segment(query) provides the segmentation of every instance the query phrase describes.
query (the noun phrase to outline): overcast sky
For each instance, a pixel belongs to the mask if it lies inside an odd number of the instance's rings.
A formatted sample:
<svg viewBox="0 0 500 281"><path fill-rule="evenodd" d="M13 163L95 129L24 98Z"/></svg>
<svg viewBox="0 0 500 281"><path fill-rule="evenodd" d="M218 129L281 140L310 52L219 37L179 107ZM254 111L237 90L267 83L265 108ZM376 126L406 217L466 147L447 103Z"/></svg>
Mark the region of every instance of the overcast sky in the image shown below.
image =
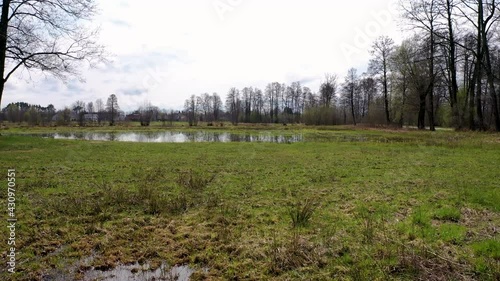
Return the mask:
<svg viewBox="0 0 500 281"><path fill-rule="evenodd" d="M95 23L101 28L100 41L112 55L109 64L83 71L84 83L72 78L66 84L51 77L23 71L7 83L2 102L2 108L11 102L23 101L44 106L52 103L59 109L78 100L89 102L101 98L105 101L110 94L116 94L121 108L127 112L133 110L146 99L161 108L179 109L190 95L216 92L224 97L231 87L242 88L248 86L264 89L268 82L290 83L298 80L316 92L325 73L335 73L343 80L349 68L356 67L360 74L365 71L370 57L369 50L372 42L381 35L388 35L400 43L402 37L396 0L369 0L347 1L316 0L160 0L98 0L101 12Z"/></svg>

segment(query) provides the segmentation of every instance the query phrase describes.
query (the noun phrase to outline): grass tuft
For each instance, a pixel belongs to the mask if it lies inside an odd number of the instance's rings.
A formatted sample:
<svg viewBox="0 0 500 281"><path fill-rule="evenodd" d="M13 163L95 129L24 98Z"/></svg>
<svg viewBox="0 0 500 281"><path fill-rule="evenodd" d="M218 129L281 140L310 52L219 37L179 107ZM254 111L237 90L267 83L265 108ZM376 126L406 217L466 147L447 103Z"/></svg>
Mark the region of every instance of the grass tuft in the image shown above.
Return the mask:
<svg viewBox="0 0 500 281"><path fill-rule="evenodd" d="M292 206L289 210L289 214L291 218L292 228L307 227L314 213L317 208L316 200L310 199L306 199L303 201L299 201Z"/></svg>
<svg viewBox="0 0 500 281"><path fill-rule="evenodd" d="M324 255L325 251L299 234L297 231L294 231L292 236L288 238L289 240L283 243L277 242L277 238L275 237L272 242L270 252L271 261L269 270L272 274L279 275L287 271L294 270L306 267L314 267L318 268L325 265Z"/></svg>
<svg viewBox="0 0 500 281"><path fill-rule="evenodd" d="M461 213L459 209L451 207L444 207L435 211L433 217L435 219L446 221L456 222L460 222L459 221L461 217Z"/></svg>
<svg viewBox="0 0 500 281"><path fill-rule="evenodd" d="M187 170L187 171L179 173L177 183L188 190L193 191L202 191L216 178L216 174L209 175L202 173L194 171L191 169Z"/></svg>

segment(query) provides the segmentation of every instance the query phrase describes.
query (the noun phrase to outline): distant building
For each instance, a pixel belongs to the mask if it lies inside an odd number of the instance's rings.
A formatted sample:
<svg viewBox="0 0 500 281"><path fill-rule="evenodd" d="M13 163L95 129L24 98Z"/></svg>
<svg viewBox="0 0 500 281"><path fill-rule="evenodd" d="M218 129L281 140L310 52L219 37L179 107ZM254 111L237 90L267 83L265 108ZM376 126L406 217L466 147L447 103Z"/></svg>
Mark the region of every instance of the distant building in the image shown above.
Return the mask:
<svg viewBox="0 0 500 281"><path fill-rule="evenodd" d="M118 114L117 119L115 120L120 121L124 121L126 120L126 116L125 112L121 111L119 111Z"/></svg>
<svg viewBox="0 0 500 281"><path fill-rule="evenodd" d="M129 121L137 122L140 121L141 117L141 115L137 113L133 113L133 114L126 115L126 120Z"/></svg>
<svg viewBox="0 0 500 281"><path fill-rule="evenodd" d="M64 119L64 112L62 111L60 111L58 112L52 116L51 120L52 122L56 122ZM68 121L76 121L78 120L78 116L75 112L71 111L69 115L70 120Z"/></svg>
<svg viewBox="0 0 500 281"><path fill-rule="evenodd" d="M88 114L84 114L84 120L87 122L98 122L99 118L97 113L86 113Z"/></svg>

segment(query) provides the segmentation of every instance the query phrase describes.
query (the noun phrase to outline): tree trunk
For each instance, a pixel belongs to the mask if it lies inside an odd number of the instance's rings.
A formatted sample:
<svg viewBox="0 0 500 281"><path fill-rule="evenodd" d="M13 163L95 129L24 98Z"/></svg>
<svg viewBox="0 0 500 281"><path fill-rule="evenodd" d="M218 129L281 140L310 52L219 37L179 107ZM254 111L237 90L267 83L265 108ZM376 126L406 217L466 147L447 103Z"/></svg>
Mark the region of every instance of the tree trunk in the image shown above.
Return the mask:
<svg viewBox="0 0 500 281"><path fill-rule="evenodd" d="M498 103L495 86L495 78L493 73L491 60L485 27L482 27L482 39L485 62L486 62L485 68L487 77L487 81L489 86L489 92L491 97L493 110L493 115L495 126L496 131L500 132L500 117L498 107Z"/></svg>
<svg viewBox="0 0 500 281"><path fill-rule="evenodd" d="M428 95L429 97L429 105L428 114L430 129L431 131L435 131L436 130L435 128L434 109L434 96L433 92L434 92L433 88L434 88L432 85Z"/></svg>
<svg viewBox="0 0 500 281"><path fill-rule="evenodd" d="M458 93L458 87L456 61L456 47L454 35L452 9L450 0L447 0L447 19L448 23L449 43L450 52L449 65L450 76L451 80L450 95L450 103L452 110L452 122L455 127L460 127L459 120L460 119L459 112L457 95Z"/></svg>
<svg viewBox="0 0 500 281"><path fill-rule="evenodd" d="M418 129L421 130L425 130L425 121L426 103L426 95L424 92L422 95L422 93L418 96L420 97L420 101L418 117Z"/></svg>
<svg viewBox="0 0 500 281"><path fill-rule="evenodd" d="M487 67L488 85L489 83L489 91L492 101L494 124L495 122L495 128L497 132L500 132L500 115L498 107L498 103L495 86L494 81L493 73L490 73L492 72L488 70L489 67ZM486 60L489 61L488 54L485 55L487 56Z"/></svg>
<svg viewBox="0 0 500 281"><path fill-rule="evenodd" d="M480 74L478 76L477 83L476 102L476 112L478 120L478 125L477 129L481 131L485 129L484 123L484 119L482 105L482 79L480 78L482 75L482 70L479 70Z"/></svg>
<svg viewBox="0 0 500 281"><path fill-rule="evenodd" d="M476 47L475 60L471 64L474 68L472 72L472 77L469 81L468 91L469 97L469 129L474 130L478 129L483 130L482 118L481 95L482 57L481 31L482 21L482 12L478 16L477 29L478 27L476 42ZM478 118L478 124L476 124L476 114Z"/></svg>
<svg viewBox="0 0 500 281"><path fill-rule="evenodd" d="M428 90L429 102L429 109L428 113L430 129L431 131L435 131L434 108L434 97L435 69L434 63L435 51L435 46L434 31L433 22L431 22L430 45L430 55L429 72L430 78Z"/></svg>
<svg viewBox="0 0 500 281"><path fill-rule="evenodd" d="M399 123L399 125L402 129L404 126L404 122L405 114L404 114L406 99L406 82L403 82L402 100L401 111ZM406 81L406 77L403 77L404 81Z"/></svg>
<svg viewBox="0 0 500 281"><path fill-rule="evenodd" d="M461 119L461 124L466 124L466 119L469 115L469 127L470 129L473 119L473 110L470 109L474 107L471 103L473 103L474 99L472 90L474 82L475 81L473 77L474 75L474 71L470 71L470 67L474 67L474 62L472 61L469 65L469 57L470 56L466 55L464 61L464 69L463 67L464 78L463 76L464 82L463 86L466 91L466 95L465 100L463 106L463 116Z"/></svg>
<svg viewBox="0 0 500 281"><path fill-rule="evenodd" d="M476 112L478 119L478 130L484 130L484 121L482 107L482 98L481 100L482 92L482 86L483 66L483 62L484 58L483 54L483 42L482 37L484 24L483 26L483 10L482 1L478 1L478 6L477 41L477 58L475 72L476 70L476 79L475 83L477 83L476 100Z"/></svg>
<svg viewBox="0 0 500 281"><path fill-rule="evenodd" d="M7 45L8 27L10 4L11 0L3 0L2 8L2 12L0 20L0 104L1 106L2 97L4 88L6 81L4 77L5 75L5 65Z"/></svg>
<svg viewBox="0 0 500 281"><path fill-rule="evenodd" d="M477 62L474 67L474 71L472 77L469 82L469 87L468 91L469 95L469 126L470 130L476 130L475 113L475 103L476 99L475 97L476 87L476 83L477 79L476 77L478 72L476 68L478 67Z"/></svg>
<svg viewBox="0 0 500 281"><path fill-rule="evenodd" d="M353 121L353 125L355 126L357 125L356 122L355 112L354 103L354 89L352 89L351 91L351 95L350 99L351 109ZM352 87L354 88L354 86Z"/></svg>
<svg viewBox="0 0 500 281"><path fill-rule="evenodd" d="M387 65L385 59L384 60L384 71L383 75L384 75L383 79L384 79L383 83L384 89L384 100L385 110L386 120L387 124L390 124L391 120L390 119L389 105L388 94L388 86L387 69Z"/></svg>

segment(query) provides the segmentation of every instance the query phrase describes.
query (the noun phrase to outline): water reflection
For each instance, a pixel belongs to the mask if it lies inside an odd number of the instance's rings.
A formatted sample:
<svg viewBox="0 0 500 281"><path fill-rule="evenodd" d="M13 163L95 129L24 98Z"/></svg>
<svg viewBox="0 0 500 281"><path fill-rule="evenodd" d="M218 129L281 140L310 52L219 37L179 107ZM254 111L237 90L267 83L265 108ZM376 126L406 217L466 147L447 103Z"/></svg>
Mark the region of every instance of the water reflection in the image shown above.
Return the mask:
<svg viewBox="0 0 500 281"><path fill-rule="evenodd" d="M166 132L124 132L114 133L92 132L55 133L45 134L29 135L47 138L77 140L104 141L136 142L159 143L175 143L198 142L253 142L276 143L292 143L305 141L302 134L282 135L270 133L240 134L236 134L225 132L209 132L205 131L191 132L176 132L168 131Z"/></svg>
<svg viewBox="0 0 500 281"><path fill-rule="evenodd" d="M122 265L108 271L102 271L94 269L85 272L84 277L84 281L98 280L107 281L111 281L134 280L138 281L159 280L171 280L186 281L190 280L190 276L194 273L194 270L187 266L175 266L170 268L164 262L157 270L149 270L149 265L142 266L137 263L132 265Z"/></svg>

